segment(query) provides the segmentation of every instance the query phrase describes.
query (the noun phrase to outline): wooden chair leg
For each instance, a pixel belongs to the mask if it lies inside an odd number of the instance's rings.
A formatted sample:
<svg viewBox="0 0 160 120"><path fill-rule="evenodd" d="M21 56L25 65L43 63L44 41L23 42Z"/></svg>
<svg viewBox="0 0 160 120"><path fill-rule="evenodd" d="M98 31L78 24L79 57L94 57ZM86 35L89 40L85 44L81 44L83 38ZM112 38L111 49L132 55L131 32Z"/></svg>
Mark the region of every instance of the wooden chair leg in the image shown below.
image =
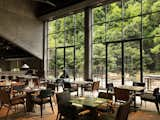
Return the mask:
<svg viewBox="0 0 160 120"><path fill-rule="evenodd" d="M24 111L26 114L26 107L24 102L23 106L24 104Z"/></svg>
<svg viewBox="0 0 160 120"><path fill-rule="evenodd" d="M157 110L158 113L159 111L159 107L158 102L155 102Z"/></svg>
<svg viewBox="0 0 160 120"><path fill-rule="evenodd" d="M41 117L42 119L42 115L43 105L44 104L40 105L41 113Z"/></svg>
<svg viewBox="0 0 160 120"><path fill-rule="evenodd" d="M6 113L6 118L5 119L7 120L9 112L11 108L12 107L8 107L7 114Z"/></svg>
<svg viewBox="0 0 160 120"><path fill-rule="evenodd" d="M56 119L57 120L61 120L61 113L58 113Z"/></svg>
<svg viewBox="0 0 160 120"><path fill-rule="evenodd" d="M53 113L54 111L52 101L50 99L50 103Z"/></svg>
<svg viewBox="0 0 160 120"><path fill-rule="evenodd" d="M141 101L141 107L142 105L142 99L140 97Z"/></svg>

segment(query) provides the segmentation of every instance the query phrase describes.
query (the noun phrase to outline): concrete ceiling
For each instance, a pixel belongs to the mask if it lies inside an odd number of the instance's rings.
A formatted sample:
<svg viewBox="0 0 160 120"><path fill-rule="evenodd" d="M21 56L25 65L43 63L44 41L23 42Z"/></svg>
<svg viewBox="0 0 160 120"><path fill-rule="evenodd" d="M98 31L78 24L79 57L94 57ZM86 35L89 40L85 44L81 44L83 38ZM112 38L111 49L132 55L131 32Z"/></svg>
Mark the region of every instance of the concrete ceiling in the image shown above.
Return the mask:
<svg viewBox="0 0 160 120"><path fill-rule="evenodd" d="M37 17L38 15L38 17L49 13L53 11L56 11L63 8L68 7L75 4L79 3L83 1L86 1L84 0L30 0L35 4L36 8L35 10ZM50 4L48 3L52 3L55 5ZM48 2L43 2L43 1L47 1Z"/></svg>

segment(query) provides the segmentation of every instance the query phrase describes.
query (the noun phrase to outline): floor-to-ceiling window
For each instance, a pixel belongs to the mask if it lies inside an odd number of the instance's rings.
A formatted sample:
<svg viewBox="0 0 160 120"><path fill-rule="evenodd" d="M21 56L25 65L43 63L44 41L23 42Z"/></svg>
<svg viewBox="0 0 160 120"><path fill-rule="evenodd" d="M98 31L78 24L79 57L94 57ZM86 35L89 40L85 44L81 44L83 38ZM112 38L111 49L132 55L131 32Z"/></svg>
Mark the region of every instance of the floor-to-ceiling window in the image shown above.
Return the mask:
<svg viewBox="0 0 160 120"><path fill-rule="evenodd" d="M113 82L115 86L123 84L129 84L131 85L133 81L139 82L142 81L147 82L143 79L146 74L159 74L160 70L159 64L160 64L159 57L160 59L160 21L159 23L160 15L160 0L120 0L120 1L101 6L93 8L92 12L93 16L92 31L92 44L93 48L92 59L92 75L93 79L101 80L101 87L105 87L106 80L107 78L107 82ZM152 89L160 85L160 83L156 80L152 82Z"/></svg>
<svg viewBox="0 0 160 120"><path fill-rule="evenodd" d="M82 12L83 13L79 13L65 17L61 18L48 22L48 64L47 69L48 67L47 74L48 72L48 77L52 79L57 78L58 78L62 71L65 70L69 76L70 80L74 80L81 79L83 78L84 56L84 13Z"/></svg>
<svg viewBox="0 0 160 120"><path fill-rule="evenodd" d="M143 78L149 74L159 74L160 70L159 64L160 64L159 58L160 56L160 26L159 22L160 14L160 0L119 0L119 1L100 6L92 9L92 23L91 27L92 33L92 76L94 80L100 80L100 86L104 88L107 82L113 82L115 86L123 84L129 84L131 85L133 81L140 82L148 82ZM82 78L84 58L84 17L84 13L80 13L62 18L49 22L48 37L48 76L57 77L62 69L67 69L70 75L70 79ZM152 89L159 85L159 81L153 80L151 88Z"/></svg>

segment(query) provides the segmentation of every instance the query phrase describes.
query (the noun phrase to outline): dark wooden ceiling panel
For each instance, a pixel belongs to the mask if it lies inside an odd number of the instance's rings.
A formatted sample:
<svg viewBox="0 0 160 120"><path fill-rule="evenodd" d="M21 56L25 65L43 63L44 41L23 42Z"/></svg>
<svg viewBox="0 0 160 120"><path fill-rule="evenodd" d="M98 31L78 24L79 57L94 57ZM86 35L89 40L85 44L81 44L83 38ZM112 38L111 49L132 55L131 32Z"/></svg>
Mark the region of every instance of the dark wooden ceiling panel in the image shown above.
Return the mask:
<svg viewBox="0 0 160 120"><path fill-rule="evenodd" d="M55 6L48 4L44 2L39 2L42 1L46 1L44 0L32 0L32 1L36 6L36 10L35 11L37 16L41 16L48 13L52 11L55 11L63 8L68 7L75 4L79 3L83 1L86 1L84 0L48 0L48 1L53 3L54 5L55 3Z"/></svg>
<svg viewBox="0 0 160 120"><path fill-rule="evenodd" d="M32 55L28 52L24 50L18 46L5 39L1 37L0 38L0 59L15 58L23 58L28 57L26 58L31 57L35 57Z"/></svg>

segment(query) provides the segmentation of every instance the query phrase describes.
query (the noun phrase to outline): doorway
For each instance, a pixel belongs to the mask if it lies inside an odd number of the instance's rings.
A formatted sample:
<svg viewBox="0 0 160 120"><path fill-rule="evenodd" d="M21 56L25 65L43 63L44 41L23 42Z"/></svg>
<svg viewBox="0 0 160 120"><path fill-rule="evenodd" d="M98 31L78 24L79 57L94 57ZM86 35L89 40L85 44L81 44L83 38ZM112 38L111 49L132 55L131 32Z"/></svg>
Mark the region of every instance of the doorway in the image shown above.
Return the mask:
<svg viewBox="0 0 160 120"><path fill-rule="evenodd" d="M69 46L65 47L56 47L55 52L55 77L58 78L60 74L63 70L65 70L69 76L69 80L71 81L75 80L75 47L73 46Z"/></svg>
<svg viewBox="0 0 160 120"><path fill-rule="evenodd" d="M132 85L134 81L135 82L142 82L143 75L142 70L142 39L136 39L132 40L124 40L120 41L106 42L106 83L112 83L115 85L113 86L126 85Z"/></svg>

